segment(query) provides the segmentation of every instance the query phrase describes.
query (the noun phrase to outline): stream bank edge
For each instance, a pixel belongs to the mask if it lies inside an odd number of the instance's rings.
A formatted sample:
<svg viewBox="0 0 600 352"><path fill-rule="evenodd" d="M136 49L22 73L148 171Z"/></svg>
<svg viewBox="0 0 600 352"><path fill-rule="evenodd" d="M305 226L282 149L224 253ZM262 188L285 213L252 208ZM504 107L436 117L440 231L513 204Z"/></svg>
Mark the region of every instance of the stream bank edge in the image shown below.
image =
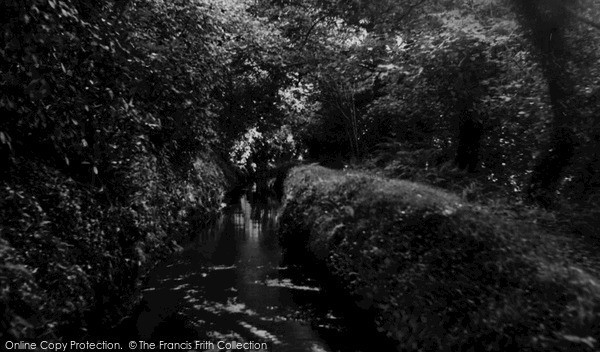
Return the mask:
<svg viewBox="0 0 600 352"><path fill-rule="evenodd" d="M600 291L597 279L565 261L558 261L555 249L544 243L544 234L533 225L507 221L479 206L463 202L460 198L444 191L416 183L380 178L362 172L330 170L319 166L311 165L293 169L285 183L285 199L281 223L280 241L289 256L324 268L343 298L351 302L350 307L374 318L375 327L380 335L393 340L398 350L463 350L471 348L496 351L510 349L523 350L592 351L600 336Z"/></svg>

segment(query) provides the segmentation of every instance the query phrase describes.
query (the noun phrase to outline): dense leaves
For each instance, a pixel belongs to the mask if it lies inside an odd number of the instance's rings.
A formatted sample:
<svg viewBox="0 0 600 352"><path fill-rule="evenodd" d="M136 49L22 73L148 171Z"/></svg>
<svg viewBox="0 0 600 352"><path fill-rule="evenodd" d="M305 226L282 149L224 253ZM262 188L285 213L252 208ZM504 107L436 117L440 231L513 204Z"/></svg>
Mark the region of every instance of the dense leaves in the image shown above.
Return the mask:
<svg viewBox="0 0 600 352"><path fill-rule="evenodd" d="M115 1L78 0L27 0L1 2L0 111L1 263L3 331L16 338L67 331L67 321L93 321L84 315L118 305L150 261L175 246L170 242L205 220L221 201L228 162L244 175L264 175L290 160L306 157L340 166L353 162L386 175L432 184L459 192L465 198L514 208L530 202L559 210L553 223L557 229L595 236L600 179L599 70L600 27L596 22L600 9L592 0L574 2L505 0L451 1L353 1L139 0Z"/></svg>
<svg viewBox="0 0 600 352"><path fill-rule="evenodd" d="M306 166L292 170L285 187L286 202L282 216L281 240L290 255L310 256L328 273L329 282L344 299L350 297L356 310L374 317L377 330L393 342L398 351L445 350L465 350L593 351L598 340L600 293L595 278L572 264L556 246L556 238L525 222L493 215L489 209L462 201L459 197L421 184L381 178L354 171L339 172L315 166Z"/></svg>
<svg viewBox="0 0 600 352"><path fill-rule="evenodd" d="M304 95L318 107L304 126L310 132L301 134L310 154L317 158L368 159L381 155L378 146L385 143L383 152L390 170L415 166L412 175L400 170L397 175L419 178L422 172L433 169L450 170L449 165L471 173L470 177L486 184L484 188L500 190L503 194L530 199L547 206L555 202L558 195L568 193L563 187L581 173L588 175L591 164L589 149L580 142L594 140L597 129L588 123L595 116L598 51L598 25L593 22L598 9L591 1L577 3L486 0L482 1L369 1L259 2L253 9L277 23L295 51L289 54L290 68L298 72L300 81L314 87ZM431 156L414 166L402 157L412 153L427 154ZM398 157L389 160L389 141L400 148ZM583 156L587 161L588 171L581 171L578 161ZM458 180L440 170L438 177Z"/></svg>
<svg viewBox="0 0 600 352"><path fill-rule="evenodd" d="M243 29L209 4L187 2L134 1L124 4L41 0L2 3L2 60L0 141L2 170L2 288L2 335L16 338L74 334L91 327L105 327L121 314L120 307L128 301L142 274L155 259L175 248L174 241L182 239L219 207L223 196L224 179L217 162L220 157L209 149L218 149L216 116L223 106L219 101L227 77L226 60L232 53L220 47L232 30Z"/></svg>

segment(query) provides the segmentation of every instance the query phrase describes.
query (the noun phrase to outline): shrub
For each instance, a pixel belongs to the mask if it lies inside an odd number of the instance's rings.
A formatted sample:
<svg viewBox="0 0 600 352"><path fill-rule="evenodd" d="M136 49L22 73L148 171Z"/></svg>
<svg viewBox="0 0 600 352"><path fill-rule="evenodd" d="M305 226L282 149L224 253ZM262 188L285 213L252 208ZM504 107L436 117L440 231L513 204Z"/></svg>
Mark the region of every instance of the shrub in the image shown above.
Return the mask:
<svg viewBox="0 0 600 352"><path fill-rule="evenodd" d="M206 221L212 211L216 211L222 200L225 186L220 169L206 154L196 160L196 170L186 175L174 175L172 166L162 162L146 160L141 172L123 172L122 186L126 192L117 201L105 192L76 182L58 171L38 162L22 162L10 170L11 177L0 182L0 283L4 289L0 292L0 308L3 312L0 337L13 339L34 338L44 335L57 337L78 336L84 331L107 328L116 321L136 298L132 296L140 284L143 275L155 261L176 249L175 241L183 240L194 231L193 225ZM145 159L136 158L129 167L133 166Z"/></svg>
<svg viewBox="0 0 600 352"><path fill-rule="evenodd" d="M326 268L336 285L351 297L356 307L373 315L379 332L396 342L399 350L583 350L592 350L600 336L600 286L596 279L568 263L545 241L543 233L531 225L516 223L498 218L482 207L462 202L460 198L440 190L411 182L385 179L358 172L337 172L313 165L294 169L286 182L286 197L281 230L281 239L288 252L295 248L304 248L318 263Z"/></svg>

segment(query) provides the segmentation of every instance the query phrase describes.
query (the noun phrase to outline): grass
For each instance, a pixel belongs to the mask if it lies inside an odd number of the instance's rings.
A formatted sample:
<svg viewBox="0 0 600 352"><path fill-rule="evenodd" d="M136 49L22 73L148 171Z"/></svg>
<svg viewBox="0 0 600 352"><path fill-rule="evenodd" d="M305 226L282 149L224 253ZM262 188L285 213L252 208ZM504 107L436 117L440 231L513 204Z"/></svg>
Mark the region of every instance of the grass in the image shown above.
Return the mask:
<svg viewBox="0 0 600 352"><path fill-rule="evenodd" d="M285 207L282 215L281 240L289 255L308 255L327 270L333 281L357 308L374 317L376 330L396 343L398 350L485 351L521 350L536 351L592 351L600 345L600 284L596 278L570 263L536 225L501 217L482 206L467 203L457 196L438 189L411 182L383 178L360 172L340 172L312 165L293 169L285 184Z"/></svg>

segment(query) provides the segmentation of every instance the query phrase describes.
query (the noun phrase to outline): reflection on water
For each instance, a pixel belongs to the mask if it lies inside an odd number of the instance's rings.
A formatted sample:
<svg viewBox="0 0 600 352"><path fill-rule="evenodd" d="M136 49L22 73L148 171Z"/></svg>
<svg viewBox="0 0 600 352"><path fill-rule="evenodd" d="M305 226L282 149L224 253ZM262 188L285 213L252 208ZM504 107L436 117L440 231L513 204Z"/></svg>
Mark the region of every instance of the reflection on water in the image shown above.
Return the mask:
<svg viewBox="0 0 600 352"><path fill-rule="evenodd" d="M137 328L140 339L174 341L203 340L216 342L217 340L267 342L270 351L353 351L355 347L348 347L341 321L331 309L327 298L317 283L298 266L281 266L281 252L276 236L278 203L271 199L257 201L250 194L241 197L238 202L227 207L222 215L211 228L205 231L181 253L153 273L147 287L143 290L146 308L137 321Z"/></svg>

